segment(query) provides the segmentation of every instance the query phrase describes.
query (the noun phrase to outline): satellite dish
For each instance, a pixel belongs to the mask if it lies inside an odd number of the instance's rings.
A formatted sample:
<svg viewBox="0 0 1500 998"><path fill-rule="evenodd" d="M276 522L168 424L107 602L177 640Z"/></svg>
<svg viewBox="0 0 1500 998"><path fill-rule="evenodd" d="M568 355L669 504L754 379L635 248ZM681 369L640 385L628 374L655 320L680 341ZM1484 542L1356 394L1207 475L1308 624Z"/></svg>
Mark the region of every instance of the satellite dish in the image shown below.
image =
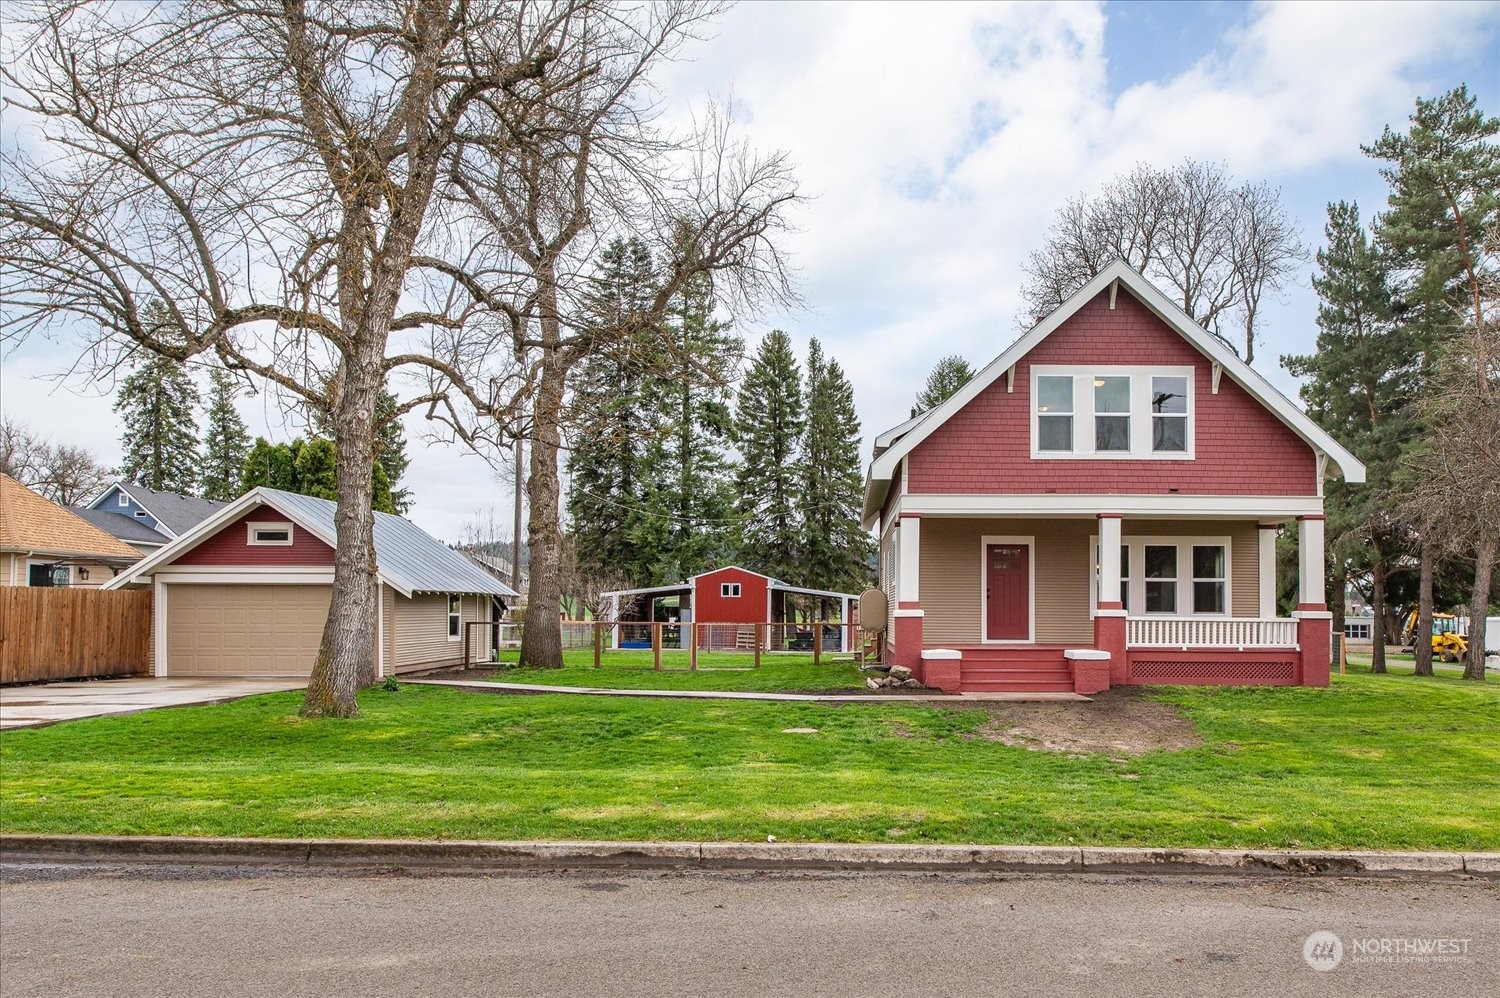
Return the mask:
<svg viewBox="0 0 1500 998"><path fill-rule="evenodd" d="M878 588L871 588L864 591L859 598L859 609L860 629L872 633L883 631L886 627L889 609L887 597L884 591Z"/></svg>

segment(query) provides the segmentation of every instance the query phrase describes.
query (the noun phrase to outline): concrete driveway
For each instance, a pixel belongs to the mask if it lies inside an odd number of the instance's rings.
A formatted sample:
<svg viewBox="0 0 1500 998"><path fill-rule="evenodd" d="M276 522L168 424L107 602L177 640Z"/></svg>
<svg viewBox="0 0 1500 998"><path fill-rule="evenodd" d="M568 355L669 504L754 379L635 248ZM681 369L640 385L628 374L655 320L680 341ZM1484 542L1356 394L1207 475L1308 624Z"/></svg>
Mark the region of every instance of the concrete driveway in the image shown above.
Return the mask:
<svg viewBox="0 0 1500 998"><path fill-rule="evenodd" d="M0 729L37 727L80 718L135 713L158 708L223 703L253 695L306 688L306 680L294 679L133 678L127 679L69 682L0 688Z"/></svg>

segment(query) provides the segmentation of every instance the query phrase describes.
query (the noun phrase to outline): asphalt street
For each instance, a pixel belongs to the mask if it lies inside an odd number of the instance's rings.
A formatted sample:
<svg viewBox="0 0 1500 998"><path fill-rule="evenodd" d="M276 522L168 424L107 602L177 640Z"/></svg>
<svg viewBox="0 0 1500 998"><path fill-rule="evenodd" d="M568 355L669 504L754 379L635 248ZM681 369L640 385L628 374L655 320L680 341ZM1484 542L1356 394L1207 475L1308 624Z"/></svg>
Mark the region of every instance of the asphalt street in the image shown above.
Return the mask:
<svg viewBox="0 0 1500 998"><path fill-rule="evenodd" d="M644 995L1215 995L1494 995L1500 976L1500 882L1484 881L1060 876L654 873L508 874L482 877L101 870L11 866L0 881L0 996L179 996ZM1304 956L1306 938L1320 929L1337 936L1337 950L1324 935L1312 959L1333 969L1315 970Z"/></svg>

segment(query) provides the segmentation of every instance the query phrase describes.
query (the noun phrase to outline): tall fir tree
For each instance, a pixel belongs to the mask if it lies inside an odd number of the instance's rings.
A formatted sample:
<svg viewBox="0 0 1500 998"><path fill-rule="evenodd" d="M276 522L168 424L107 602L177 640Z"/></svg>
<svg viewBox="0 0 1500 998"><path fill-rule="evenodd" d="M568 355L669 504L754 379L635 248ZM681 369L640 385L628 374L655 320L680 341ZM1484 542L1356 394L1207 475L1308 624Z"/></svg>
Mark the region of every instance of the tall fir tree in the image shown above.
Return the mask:
<svg viewBox="0 0 1500 998"><path fill-rule="evenodd" d="M923 388L919 393L911 413L913 417L936 407L953 395L974 377L975 371L964 358L958 355L949 355L940 359L931 371Z"/></svg>
<svg viewBox="0 0 1500 998"><path fill-rule="evenodd" d="M1385 261L1361 222L1357 203L1329 204L1325 246L1319 251L1313 285L1319 296L1317 345L1315 354L1283 357L1283 363L1293 375L1307 379L1300 392L1310 415L1367 464L1369 481L1357 485L1338 480L1327 483L1325 503L1333 560L1329 578L1336 590L1330 602L1341 615L1343 603L1342 585L1351 572L1370 573L1378 628L1384 627L1387 584L1397 546L1397 531L1381 489L1388 481L1413 430L1413 401L1421 387L1411 329L1395 320ZM1383 642L1375 641L1372 668L1384 672Z"/></svg>
<svg viewBox="0 0 1500 998"><path fill-rule="evenodd" d="M406 439L400 418L392 415L400 401L387 389L383 389L377 400L375 417L379 426L376 439L376 460L381 472L376 477L384 477L386 491L390 494L387 503L395 513L406 515L414 501L412 491L400 484L410 463L406 450Z"/></svg>
<svg viewBox="0 0 1500 998"><path fill-rule="evenodd" d="M122 427L121 444L123 455L119 473L126 480L151 489L194 495L198 485L198 431L195 412L200 400L199 390L183 363L158 355L152 355L122 381L113 409L120 417Z"/></svg>
<svg viewBox="0 0 1500 998"><path fill-rule="evenodd" d="M798 498L803 476L798 466L805 418L801 373L787 333L774 329L763 340L738 391L735 435L741 458L736 481L737 493L736 512L740 519L740 554L745 566L776 578L795 579L801 575L801 559L804 553Z"/></svg>
<svg viewBox="0 0 1500 998"><path fill-rule="evenodd" d="M289 443L273 444L263 438L257 438L247 457L242 478L242 486L245 491L260 486L336 501L336 453L333 442L326 438L314 437L307 440L295 439ZM371 484L372 508L378 512L397 514L389 481L380 462L372 466Z"/></svg>
<svg viewBox="0 0 1500 998"><path fill-rule="evenodd" d="M250 438L246 426L235 405L235 399L239 393L233 374L219 367L210 370L210 384L205 422L200 479L202 497L215 500L229 501L240 496L243 473L250 450Z"/></svg>
<svg viewBox="0 0 1500 998"><path fill-rule="evenodd" d="M732 430L728 387L743 351L743 341L729 333L727 324L714 320L715 298L711 279L706 275L691 283L678 298L669 330L674 348L657 393L665 436L654 445L647 461L657 473L648 477L655 491L647 506L650 515L663 519L664 533L652 572L653 583L661 584L688 578L726 559L733 547L732 522L734 495L731 464L724 450Z"/></svg>
<svg viewBox="0 0 1500 998"><path fill-rule="evenodd" d="M615 239L601 254L589 287L585 311L599 347L576 368L569 414L572 444L567 463L569 482L567 505L581 570L602 577L623 577L635 585L652 585L665 530L646 516L644 498L659 488L660 454L652 455L652 444L665 436L656 397L658 356L650 347L648 331L635 326L657 291L651 252L640 239Z"/></svg>
<svg viewBox="0 0 1500 998"><path fill-rule="evenodd" d="M873 550L872 538L861 526L863 495L859 424L851 386L836 360L824 358L820 342L814 337L809 348L807 417L803 448L803 534L806 544L801 585L837 591L860 591L874 581L869 559Z"/></svg>

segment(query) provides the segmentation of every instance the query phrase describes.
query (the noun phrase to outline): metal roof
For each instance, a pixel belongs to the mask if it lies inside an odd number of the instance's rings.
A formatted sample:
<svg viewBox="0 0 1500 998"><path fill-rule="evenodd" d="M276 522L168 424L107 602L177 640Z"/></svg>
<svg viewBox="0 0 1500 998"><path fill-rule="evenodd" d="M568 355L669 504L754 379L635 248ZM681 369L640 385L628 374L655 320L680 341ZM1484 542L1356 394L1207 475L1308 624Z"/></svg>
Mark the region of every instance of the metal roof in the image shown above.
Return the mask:
<svg viewBox="0 0 1500 998"><path fill-rule="evenodd" d="M395 515L377 512L375 516L374 537L378 570L392 581L413 592L479 593L514 598L518 596L515 590L476 566L468 557L448 547L406 519ZM263 487L260 491L266 500L334 545L336 538L335 515L337 504L332 501Z"/></svg>

